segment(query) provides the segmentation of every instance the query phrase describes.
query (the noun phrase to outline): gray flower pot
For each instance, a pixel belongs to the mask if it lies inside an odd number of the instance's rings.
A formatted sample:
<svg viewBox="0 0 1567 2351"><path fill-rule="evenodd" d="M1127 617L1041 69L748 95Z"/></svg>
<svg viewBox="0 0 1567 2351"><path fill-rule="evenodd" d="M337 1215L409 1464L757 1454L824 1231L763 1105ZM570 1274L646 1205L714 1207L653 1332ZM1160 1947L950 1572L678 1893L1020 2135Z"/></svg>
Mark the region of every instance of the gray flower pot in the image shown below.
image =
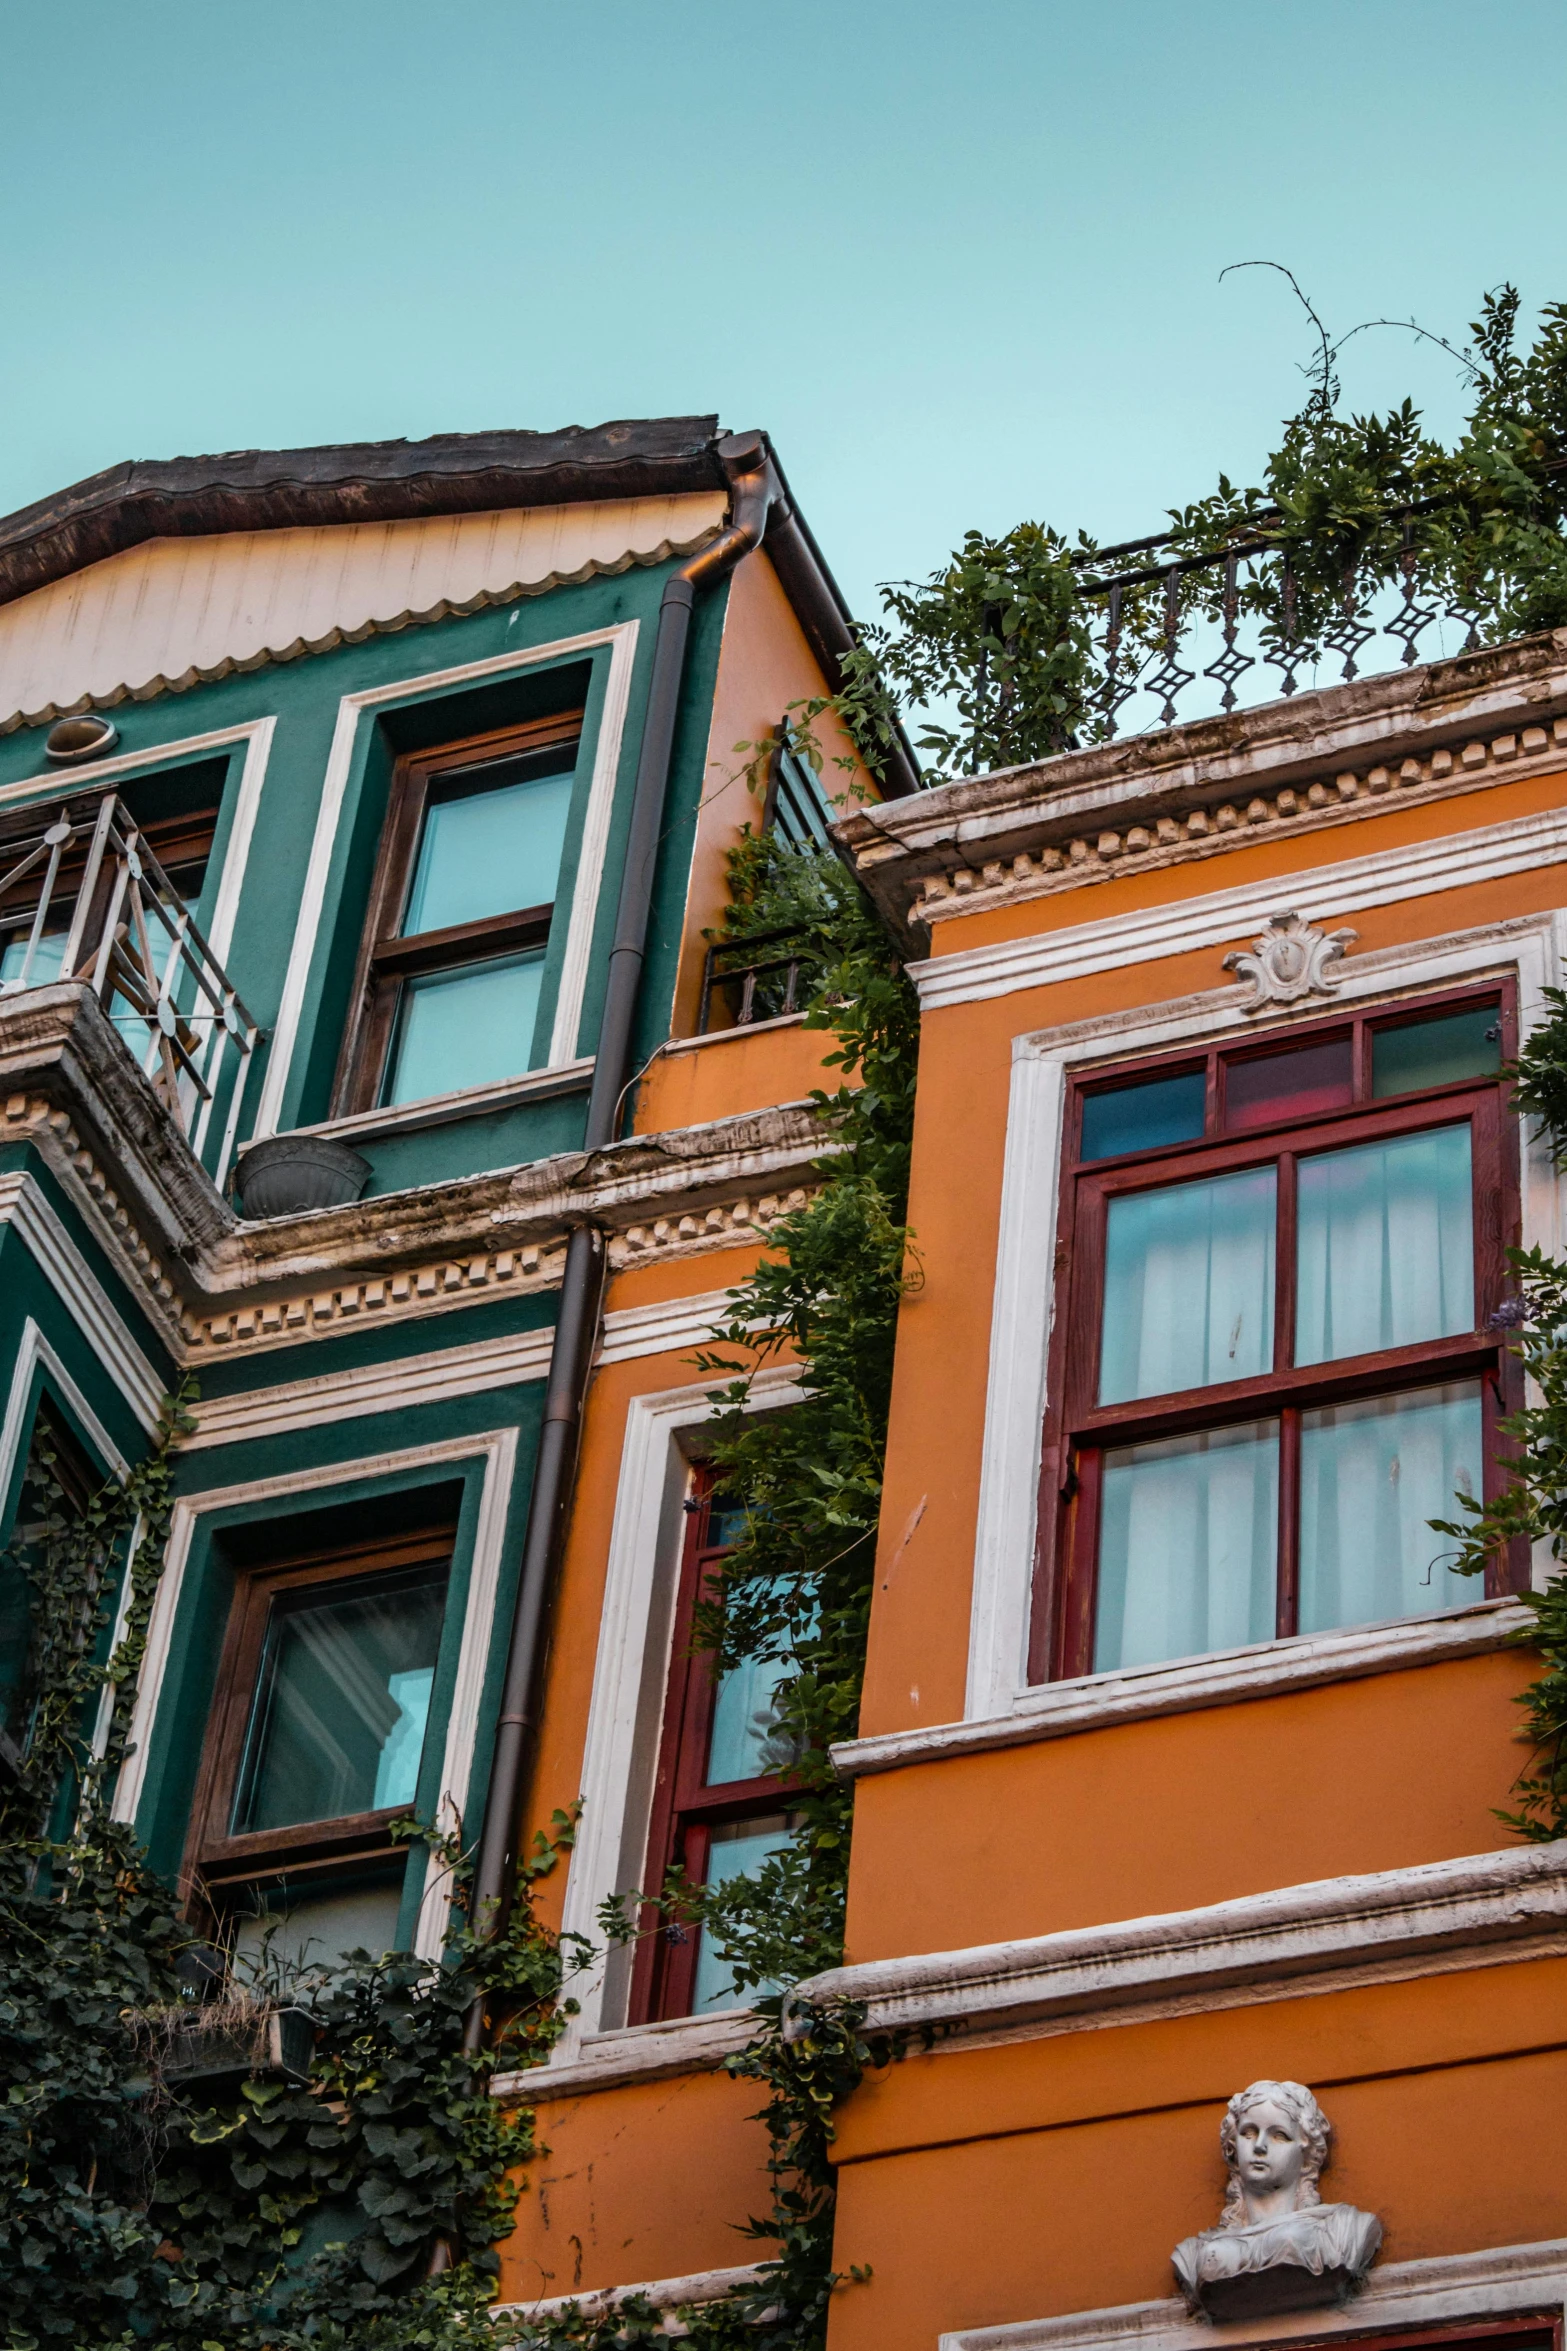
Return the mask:
<svg viewBox="0 0 1567 2351"><path fill-rule="evenodd" d="M249 1220L264 1220L349 1204L359 1197L372 1172L369 1161L348 1146L324 1136L283 1135L267 1138L241 1153L235 1172L235 1189L243 1216Z"/></svg>

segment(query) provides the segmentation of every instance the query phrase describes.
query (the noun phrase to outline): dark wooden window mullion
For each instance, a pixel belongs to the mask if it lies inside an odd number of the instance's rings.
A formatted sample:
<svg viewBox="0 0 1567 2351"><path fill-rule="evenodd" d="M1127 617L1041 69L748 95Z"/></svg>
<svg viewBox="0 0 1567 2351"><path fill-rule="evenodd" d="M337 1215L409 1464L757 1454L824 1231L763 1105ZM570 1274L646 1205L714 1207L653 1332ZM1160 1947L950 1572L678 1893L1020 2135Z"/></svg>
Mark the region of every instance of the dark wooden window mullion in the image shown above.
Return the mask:
<svg viewBox="0 0 1567 2351"><path fill-rule="evenodd" d="M1276 1614L1276 1637L1291 1637L1299 1628L1300 1458L1301 1413L1297 1407L1287 1405L1279 1415L1278 1462L1278 1544Z"/></svg>
<svg viewBox="0 0 1567 2351"><path fill-rule="evenodd" d="M1276 1185L1276 1247L1274 1293L1274 1370L1281 1374L1294 1367L1297 1282L1297 1209L1298 1195L1297 1162L1294 1152L1286 1152L1277 1160Z"/></svg>

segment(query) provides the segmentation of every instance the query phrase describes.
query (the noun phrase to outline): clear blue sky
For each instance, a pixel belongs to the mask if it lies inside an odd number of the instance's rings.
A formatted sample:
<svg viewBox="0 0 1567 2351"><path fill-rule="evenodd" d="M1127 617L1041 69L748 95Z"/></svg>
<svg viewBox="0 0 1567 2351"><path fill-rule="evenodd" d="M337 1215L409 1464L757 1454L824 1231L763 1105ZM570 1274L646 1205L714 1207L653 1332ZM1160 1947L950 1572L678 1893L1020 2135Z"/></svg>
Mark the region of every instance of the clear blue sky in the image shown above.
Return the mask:
<svg viewBox="0 0 1567 2351"><path fill-rule="evenodd" d="M970 523L1000 529L1027 515L1132 536L1226 471L1250 475L1298 392L1309 337L1282 280L1254 271L1218 282L1225 263L1268 256L1295 269L1336 331L1370 314L1409 315L1460 339L1483 288L1511 276L1532 305L1567 292L1567 8L1552 0L989 0L785 0L768 8L524 0L4 0L0 36L7 104L0 153L0 513L122 458L709 410L772 431L822 543L861 610L879 578L929 569ZM1456 371L1442 355L1385 332L1350 347L1345 390L1357 406L1412 392L1443 425L1457 415Z"/></svg>

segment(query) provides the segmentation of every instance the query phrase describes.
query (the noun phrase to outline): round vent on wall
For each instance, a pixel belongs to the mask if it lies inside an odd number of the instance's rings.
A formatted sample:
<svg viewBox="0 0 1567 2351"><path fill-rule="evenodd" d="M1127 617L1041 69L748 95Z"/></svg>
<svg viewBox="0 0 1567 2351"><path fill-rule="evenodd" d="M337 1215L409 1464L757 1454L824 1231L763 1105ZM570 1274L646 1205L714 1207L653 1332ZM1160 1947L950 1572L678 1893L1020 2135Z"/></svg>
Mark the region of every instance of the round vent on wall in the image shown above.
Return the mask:
<svg viewBox="0 0 1567 2351"><path fill-rule="evenodd" d="M63 764L81 762L103 754L112 749L119 739L117 727L94 713L60 719L51 728L45 740L45 754L52 761Z"/></svg>

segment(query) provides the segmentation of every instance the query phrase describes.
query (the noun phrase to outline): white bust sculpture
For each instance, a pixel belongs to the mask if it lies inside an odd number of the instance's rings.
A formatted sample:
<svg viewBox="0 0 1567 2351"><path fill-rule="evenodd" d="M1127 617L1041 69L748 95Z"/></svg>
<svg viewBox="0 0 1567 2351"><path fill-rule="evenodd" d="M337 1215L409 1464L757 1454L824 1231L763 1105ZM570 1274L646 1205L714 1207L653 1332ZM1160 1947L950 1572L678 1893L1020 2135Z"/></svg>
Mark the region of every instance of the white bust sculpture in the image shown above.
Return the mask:
<svg viewBox="0 0 1567 2351"><path fill-rule="evenodd" d="M1330 2125L1310 2090L1298 2083L1260 2080L1231 2098L1220 2131L1220 2146L1230 2177L1218 2225L1180 2243L1171 2259L1192 2312L1214 2319L1246 2319L1346 2300L1362 2286L1382 2240L1379 2218L1350 2205L1322 2203L1317 2182L1329 2156Z"/></svg>

